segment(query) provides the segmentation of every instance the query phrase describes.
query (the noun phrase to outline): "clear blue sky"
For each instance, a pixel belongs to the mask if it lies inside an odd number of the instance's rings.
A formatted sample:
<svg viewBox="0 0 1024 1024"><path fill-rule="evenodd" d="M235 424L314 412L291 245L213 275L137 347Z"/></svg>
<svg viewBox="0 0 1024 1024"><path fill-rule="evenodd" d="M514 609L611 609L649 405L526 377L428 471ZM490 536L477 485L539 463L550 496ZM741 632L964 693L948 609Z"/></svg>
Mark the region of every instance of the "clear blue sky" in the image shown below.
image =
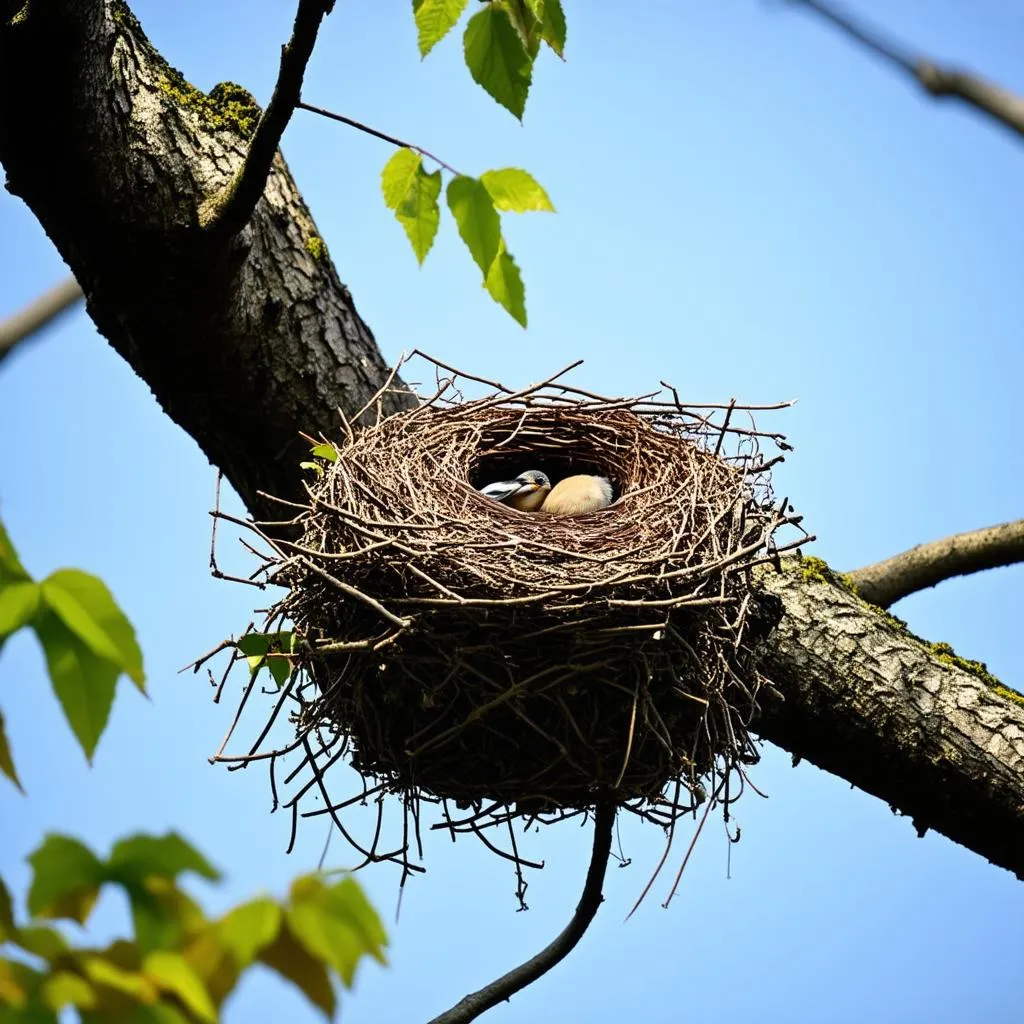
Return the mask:
<svg viewBox="0 0 1024 1024"><path fill-rule="evenodd" d="M524 165L547 187L559 213L507 222L509 245L524 271L531 328L524 333L487 298L449 220L421 271L378 191L388 145L300 112L287 132L283 149L339 269L389 361L413 345L489 377L523 385L582 356L577 383L607 393L640 392L667 378L694 400L800 401L770 421L797 445L776 479L820 539L815 549L838 568L853 568L927 539L1024 515L1020 439L1024 145L962 109L929 103L826 27L780 3L568 0L568 63L541 59L522 127L471 83L455 36L420 64L409 3L338 3L309 68L306 98L425 146L466 172ZM229 772L207 765L231 717L231 700L214 707L206 681L176 669L249 621L254 592L211 580L206 569L215 472L79 311L0 367L0 511L32 572L77 565L104 577L136 624L146 657L152 703L124 686L90 772L60 718L33 638L15 638L0 657L0 698L29 798L0 783L0 872L23 894L28 876L23 859L46 830L75 833L102 850L127 831L180 829L229 874L222 888L194 887L213 911L316 866L326 829L318 818L286 858L287 819L273 816L263 771ZM738 810L743 832L727 878L722 826L709 825L674 904L663 912L664 884L628 924L622 920L662 852L661 834L623 824L628 870L611 869L604 908L583 943L557 971L486 1018L493 1021L896 1022L1024 1019L1024 884L937 835L917 839L910 823L841 781L769 748L753 778L771 799L748 797ZM512 872L471 842L428 841L426 877L410 882L395 926L396 872L383 865L360 875L392 933L391 967L366 966L342 1006L347 1024L422 1021L535 951L565 923L579 895L591 832L569 825L533 838L528 852L548 863L530 878L529 913L516 913ZM267 101L292 3L134 0L133 6L157 47L199 87L234 79ZM1008 0L857 1L856 8L937 57L959 59L1024 94L1024 7ZM1019 627L1024 572L1018 567L943 585L896 607L920 635L947 641L1017 687L1024 679ZM0 316L64 275L60 258L19 200L0 196ZM302 998L269 974L252 976L227 1005L227 1022L317 1020ZM92 933L100 939L126 926L123 905L107 899ZM338 841L328 862L349 862Z"/></svg>

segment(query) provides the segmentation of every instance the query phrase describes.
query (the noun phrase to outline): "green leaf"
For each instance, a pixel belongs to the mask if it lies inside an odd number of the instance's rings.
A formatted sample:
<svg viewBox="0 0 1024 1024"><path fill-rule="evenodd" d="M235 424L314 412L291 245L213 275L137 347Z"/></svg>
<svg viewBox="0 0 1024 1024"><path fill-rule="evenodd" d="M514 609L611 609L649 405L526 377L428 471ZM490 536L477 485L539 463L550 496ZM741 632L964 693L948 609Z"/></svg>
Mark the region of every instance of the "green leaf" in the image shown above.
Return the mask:
<svg viewBox="0 0 1024 1024"><path fill-rule="evenodd" d="M0 583L12 581L30 581L31 577L22 565L1 521L0 524Z"/></svg>
<svg viewBox="0 0 1024 1024"><path fill-rule="evenodd" d="M17 929L12 940L18 947L44 960L53 961L68 952L69 947L63 936L56 929L43 926L28 926Z"/></svg>
<svg viewBox="0 0 1024 1024"><path fill-rule="evenodd" d="M541 32L542 38L559 57L564 59L564 50L566 39L566 23L563 9L560 0L544 0Z"/></svg>
<svg viewBox="0 0 1024 1024"><path fill-rule="evenodd" d="M506 11L511 22L515 28L532 62L538 53L541 39L541 19L538 15L539 0L488 0L496 6L500 7Z"/></svg>
<svg viewBox="0 0 1024 1024"><path fill-rule="evenodd" d="M459 233L485 278L499 250L501 235L499 217L489 192L480 180L464 176L459 176L452 179L447 188L447 202L456 221Z"/></svg>
<svg viewBox="0 0 1024 1024"><path fill-rule="evenodd" d="M554 212L554 208L545 190L527 171L515 167L483 172L480 179L497 209L514 212L543 211Z"/></svg>
<svg viewBox="0 0 1024 1024"><path fill-rule="evenodd" d="M88 645L95 654L119 666L143 693L145 681L141 651L137 642L134 629L114 600L106 585L96 577L78 570L67 569L54 572L42 582L43 598L69 629Z"/></svg>
<svg viewBox="0 0 1024 1024"><path fill-rule="evenodd" d="M414 17L418 32L418 43L421 57L425 57L436 44L456 25L469 0L413 0Z"/></svg>
<svg viewBox="0 0 1024 1024"><path fill-rule="evenodd" d="M328 888L315 876L303 876L292 884L292 904L287 911L287 919L296 936L314 956L327 963L338 973L346 987L351 987L357 966L364 956L369 955L386 964L383 949L387 939L379 919L357 883L350 878Z"/></svg>
<svg viewBox="0 0 1024 1024"><path fill-rule="evenodd" d="M30 916L48 918L67 918L84 925L95 902L105 877L104 865L85 845L70 837L49 833L42 844L27 858L33 869L33 878L28 895L27 905Z"/></svg>
<svg viewBox="0 0 1024 1024"><path fill-rule="evenodd" d="M408 148L401 148L389 159L382 170L381 181L385 203L389 209L396 210L409 194L415 176L422 163L422 156Z"/></svg>
<svg viewBox="0 0 1024 1024"><path fill-rule="evenodd" d="M180 953L161 950L148 954L143 961L143 971L160 989L176 996L189 1012L201 1020L215 1024L218 1016L217 1011L210 996L198 975Z"/></svg>
<svg viewBox="0 0 1024 1024"><path fill-rule="evenodd" d="M140 880L153 875L174 880L183 872L191 871L211 881L218 881L222 875L195 848L174 831L162 836L139 834L124 838L115 843L108 861L109 876L116 880Z"/></svg>
<svg viewBox="0 0 1024 1024"><path fill-rule="evenodd" d="M90 760L107 722L114 695L116 681L122 670L118 665L98 656L52 612L45 611L36 617L34 627L44 650L52 685L68 721L86 756Z"/></svg>
<svg viewBox="0 0 1024 1024"><path fill-rule="evenodd" d="M114 990L142 1003L155 1003L159 997L159 990L153 980L136 970L125 967L106 956L97 954L80 957L80 962L87 978L97 984Z"/></svg>
<svg viewBox="0 0 1024 1024"><path fill-rule="evenodd" d="M219 933L223 943L232 953L238 965L243 968L253 962L258 954L275 940L281 928L282 912L278 904L271 899L260 898L232 909L218 924Z"/></svg>
<svg viewBox="0 0 1024 1024"><path fill-rule="evenodd" d="M464 37L464 49L466 63L474 80L499 103L521 120L531 81L532 60L506 9L489 3L469 20Z"/></svg>
<svg viewBox="0 0 1024 1024"><path fill-rule="evenodd" d="M4 718L0 712L0 771L24 794L24 789L17 774L13 761L6 733Z"/></svg>
<svg viewBox="0 0 1024 1024"><path fill-rule="evenodd" d="M201 979L215 1005L220 1006L238 982L241 970L232 952L222 941L218 924L214 923L196 933L189 935L180 951Z"/></svg>
<svg viewBox="0 0 1024 1024"><path fill-rule="evenodd" d="M31 581L0 581L0 641L29 623L35 615L40 601L40 585Z"/></svg>
<svg viewBox="0 0 1024 1024"><path fill-rule="evenodd" d="M323 443L315 446L311 449L311 454L317 457L322 458L333 463L337 461L339 457L338 452L334 445L327 443Z"/></svg>
<svg viewBox="0 0 1024 1024"><path fill-rule="evenodd" d="M281 927L275 940L259 954L260 960L299 988L313 1004L321 1010L329 1020L333 1017L336 1005L335 994L325 965L298 940L286 920Z"/></svg>
<svg viewBox="0 0 1024 1024"><path fill-rule="evenodd" d="M247 633L238 640L236 646L245 656L251 672L254 676L266 664L278 687L282 686L292 672L292 664L288 655L295 650L295 634L291 630L272 633Z"/></svg>
<svg viewBox="0 0 1024 1024"><path fill-rule="evenodd" d="M0 878L0 943L4 942L16 930L16 926L13 911L13 905L10 894L5 882Z"/></svg>
<svg viewBox="0 0 1024 1024"><path fill-rule="evenodd" d="M152 876L140 882L129 882L124 885L130 901L136 944L140 951L147 952L158 949L178 948L185 936L201 929L206 923L205 915L199 905L170 879L157 876Z"/></svg>
<svg viewBox="0 0 1024 1024"><path fill-rule="evenodd" d="M44 1003L55 1012L71 1005L77 1008L90 1009L96 1005L97 997L94 988L80 975L67 971L56 971L43 981L41 987L41 996Z"/></svg>
<svg viewBox="0 0 1024 1024"><path fill-rule="evenodd" d="M28 986L25 981L38 974L23 964L0 958L0 1021L16 1021L29 1018L19 1015L15 1011L21 1010L28 1002Z"/></svg>
<svg viewBox="0 0 1024 1024"><path fill-rule="evenodd" d="M438 199L441 189L441 172L426 173L419 165L412 179L408 194L395 210L395 216L404 229L416 255L418 262L422 264L432 245L438 229L439 221L439 210Z"/></svg>
<svg viewBox="0 0 1024 1024"><path fill-rule="evenodd" d="M528 325L525 304L525 290L518 267L512 257L503 247L490 267L484 284L489 294L524 328Z"/></svg>

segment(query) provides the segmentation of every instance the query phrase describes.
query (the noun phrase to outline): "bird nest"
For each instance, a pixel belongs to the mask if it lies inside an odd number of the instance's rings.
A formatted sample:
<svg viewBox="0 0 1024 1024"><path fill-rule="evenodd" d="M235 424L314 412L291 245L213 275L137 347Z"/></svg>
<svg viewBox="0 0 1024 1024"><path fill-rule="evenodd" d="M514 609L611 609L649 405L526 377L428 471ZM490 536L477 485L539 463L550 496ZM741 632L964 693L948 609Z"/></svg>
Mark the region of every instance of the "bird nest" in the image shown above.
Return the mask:
<svg viewBox="0 0 1024 1024"><path fill-rule="evenodd" d="M445 805L472 809L463 822L506 821L517 815L566 816L610 798L662 823L703 800L709 787L717 797L731 770L758 759L747 729L758 707L757 644L770 626L751 599L750 569L782 551L775 532L799 519L770 493L769 470L782 454L761 454L765 442L788 449L780 435L759 433L743 406L686 406L673 391L627 400L586 394L555 377L517 393L496 385L487 397L465 401L466 378L438 365L439 387L417 407L358 428L345 421L343 437L318 446L306 505L289 524L293 540L262 530L275 553L265 567L270 581L289 588L267 620L292 623L287 651L267 647L267 657L288 658L288 694L300 704L294 719L326 804L321 771L345 754L367 782L362 796L392 792ZM608 508L569 518L515 510L478 492L483 485L527 470L542 470L554 481L571 474L596 473L612 480L616 498Z"/></svg>

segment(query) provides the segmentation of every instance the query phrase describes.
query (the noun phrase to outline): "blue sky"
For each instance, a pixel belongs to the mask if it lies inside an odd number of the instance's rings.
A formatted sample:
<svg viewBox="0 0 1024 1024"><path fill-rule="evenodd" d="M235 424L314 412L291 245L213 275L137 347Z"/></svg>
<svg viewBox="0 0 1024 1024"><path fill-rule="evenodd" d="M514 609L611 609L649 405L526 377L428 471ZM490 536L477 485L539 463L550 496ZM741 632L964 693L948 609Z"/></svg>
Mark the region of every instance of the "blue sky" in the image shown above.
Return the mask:
<svg viewBox="0 0 1024 1024"><path fill-rule="evenodd" d="M488 299L449 219L421 270L378 191L388 145L300 111L285 135L283 150L339 269L389 361L414 345L482 375L524 385L582 356L577 384L611 394L641 392L668 378L691 400L800 401L768 420L797 446L775 478L820 539L814 549L838 568L854 568L924 540L1022 515L1020 420L1024 147L1013 136L954 106L929 103L826 27L781 3L567 0L568 61L540 60L522 127L471 83L456 35L419 62L410 4L339 3L325 26L307 77L305 98L422 145L468 173L523 165L547 187L559 214L506 218L505 234L526 278L530 330L524 332ZM34 639L17 637L0 656L0 699L29 798L0 784L0 873L21 893L29 879L23 859L47 830L75 833L102 850L128 831L180 829L229 875L221 888L194 887L214 911L316 866L326 830L315 818L286 857L287 819L270 811L267 777L257 769L231 773L207 764L231 719L231 699L215 707L205 680L176 670L251 619L254 592L212 580L206 570L215 472L79 310L0 367L0 511L31 572L76 565L103 576L136 624L145 654L152 702L123 686L93 768L87 770L51 695ZM917 839L910 823L842 781L767 747L753 778L770 799L748 796L737 810L744 834L727 868L723 828L710 822L672 906L660 909L667 881L627 924L622 921L662 853L661 834L622 823L629 868L611 869L604 907L583 943L552 975L487 1016L492 1021L585 1020L826 1022L1021 1019L1024 885L939 836ZM529 913L516 913L512 872L472 842L427 841L427 876L410 881L395 925L397 873L383 865L359 876L390 927L391 967L365 966L342 1008L348 1024L426 1019L535 951L561 928L579 897L591 833L570 824L531 838L528 851L548 865L530 877ZM133 7L157 47L199 87L237 80L266 102L292 14L290 3L135 0ZM855 8L936 57L958 60L1024 94L1024 7L1008 2L858 0ZM1019 688L1024 670L1018 635L1024 572L1019 566L945 584L896 607L920 635L945 641ZM9 313L67 271L20 200L0 196L0 316ZM255 974L227 1004L227 1022L318 1019L301 998L272 976ZM124 908L113 898L102 905L92 934L101 939L125 926ZM338 841L327 862L350 863Z"/></svg>

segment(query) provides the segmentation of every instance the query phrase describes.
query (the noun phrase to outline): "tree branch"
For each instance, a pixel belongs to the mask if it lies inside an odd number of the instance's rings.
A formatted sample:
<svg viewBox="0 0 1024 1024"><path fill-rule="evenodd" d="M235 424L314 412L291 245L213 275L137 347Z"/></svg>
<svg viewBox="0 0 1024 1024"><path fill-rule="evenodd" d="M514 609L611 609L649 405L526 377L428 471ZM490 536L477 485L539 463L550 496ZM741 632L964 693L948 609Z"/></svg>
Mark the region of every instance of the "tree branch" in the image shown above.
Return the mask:
<svg viewBox="0 0 1024 1024"><path fill-rule="evenodd" d="M761 667L785 699L765 699L755 728L761 736L886 801L894 810L911 817L920 835L931 828L1024 878L1024 696L1001 685L978 664L959 658L945 645L928 643L913 635L899 620L871 606L806 561L786 561L783 573L765 571L757 580L767 598L781 601L781 619L765 646Z"/></svg>
<svg viewBox="0 0 1024 1024"><path fill-rule="evenodd" d="M908 595L933 586L952 577L1024 562L1024 518L1017 521L958 534L917 546L890 558L856 570L848 575L864 601L886 609Z"/></svg>
<svg viewBox="0 0 1024 1024"><path fill-rule="evenodd" d="M334 0L299 0L291 38L282 49L278 78L270 101L257 124L245 159L231 183L200 210L200 223L208 231L224 237L236 234L249 220L263 192L284 131L300 98L304 72L310 58L322 19L333 10Z"/></svg>
<svg viewBox="0 0 1024 1024"><path fill-rule="evenodd" d="M598 802L595 814L594 835L591 859L582 895L572 918L563 931L546 947L536 955L480 990L465 997L452 1008L431 1020L428 1024L466 1024L538 979L568 955L584 935L602 902L602 888L609 856L616 810L615 804L610 801Z"/></svg>
<svg viewBox="0 0 1024 1024"><path fill-rule="evenodd" d="M836 6L823 0L791 0L826 19L858 43L890 63L917 82L927 93L936 98L956 98L983 112L1019 135L1024 136L1024 98L968 72L941 66L928 59L914 56L894 43L883 38L880 33L866 28Z"/></svg>
<svg viewBox="0 0 1024 1024"><path fill-rule="evenodd" d="M39 296L27 305L0 323L0 362L8 355L17 344L30 338L84 297L81 289L74 277L69 277Z"/></svg>

